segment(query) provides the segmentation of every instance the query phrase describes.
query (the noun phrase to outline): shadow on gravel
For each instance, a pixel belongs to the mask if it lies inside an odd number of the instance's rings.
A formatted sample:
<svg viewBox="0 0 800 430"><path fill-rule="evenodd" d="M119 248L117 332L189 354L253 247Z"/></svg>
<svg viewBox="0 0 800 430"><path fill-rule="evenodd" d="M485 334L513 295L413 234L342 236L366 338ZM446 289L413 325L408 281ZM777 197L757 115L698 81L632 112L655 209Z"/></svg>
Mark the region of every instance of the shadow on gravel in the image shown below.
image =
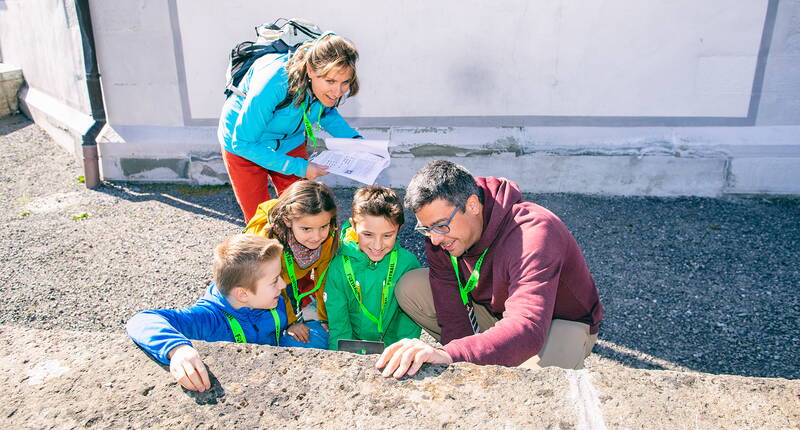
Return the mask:
<svg viewBox="0 0 800 430"><path fill-rule="evenodd" d="M240 209L235 200L232 190L229 185L213 186L200 186L169 184L138 184L105 182L96 191L133 202L156 201L195 214L230 222L244 229L244 220Z"/></svg>
<svg viewBox="0 0 800 430"><path fill-rule="evenodd" d="M29 120L21 114L17 114L9 117L0 118L0 136L4 136L8 134L12 133L25 127L31 124L31 121Z"/></svg>

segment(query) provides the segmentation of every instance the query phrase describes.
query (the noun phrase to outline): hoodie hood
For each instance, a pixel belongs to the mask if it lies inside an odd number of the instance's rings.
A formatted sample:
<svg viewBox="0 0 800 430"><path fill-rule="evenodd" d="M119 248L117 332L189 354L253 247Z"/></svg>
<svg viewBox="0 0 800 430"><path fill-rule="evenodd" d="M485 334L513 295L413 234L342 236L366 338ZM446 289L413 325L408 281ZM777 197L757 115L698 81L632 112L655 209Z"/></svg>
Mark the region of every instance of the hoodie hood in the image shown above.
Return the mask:
<svg viewBox="0 0 800 430"><path fill-rule="evenodd" d="M245 318L251 318L249 319L260 317L262 313L269 312L271 311L268 309L254 309L247 307L243 307L235 310L214 283L211 283L208 288L204 296L198 300L197 305L204 305L209 304L219 308L231 315L238 320ZM279 308L285 306L282 296L279 297L277 307Z"/></svg>
<svg viewBox="0 0 800 430"><path fill-rule="evenodd" d="M512 212L513 206L521 201L522 195L518 184L505 178L485 177L476 177L476 183L483 191L483 231L478 242L465 252L466 256L478 256L486 249L493 246L496 239L501 236L500 232L504 231L506 224L512 221L514 216Z"/></svg>

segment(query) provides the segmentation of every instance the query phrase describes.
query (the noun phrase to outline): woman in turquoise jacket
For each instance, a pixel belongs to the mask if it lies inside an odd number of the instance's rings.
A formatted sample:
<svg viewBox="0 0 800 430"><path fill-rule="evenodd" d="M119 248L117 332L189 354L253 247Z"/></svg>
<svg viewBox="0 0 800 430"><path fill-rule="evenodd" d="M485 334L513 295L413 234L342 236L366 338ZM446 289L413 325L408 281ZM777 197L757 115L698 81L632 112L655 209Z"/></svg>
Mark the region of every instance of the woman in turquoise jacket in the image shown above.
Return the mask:
<svg viewBox="0 0 800 430"><path fill-rule="evenodd" d="M339 253L329 266L325 297L326 308L328 313L330 350L338 350L338 339L381 341L388 345L405 338L419 338L421 331L420 327L401 310L394 295L394 288L399 278L405 273L420 266L416 256L403 248L397 242L397 234L404 221L403 208L400 200L391 189L375 185L359 189L356 193L352 205L352 217L342 228Z"/></svg>
<svg viewBox="0 0 800 430"><path fill-rule="evenodd" d="M305 146L306 138L316 143L315 129L323 128L334 137L351 138L362 137L341 117L336 108L344 98L356 95L359 88L355 65L359 55L352 43L339 36L327 33L315 41L301 45L294 54L268 54L258 59L239 83L238 88L246 97L232 93L223 105L218 131L218 138L222 147L222 156L237 200L243 212L246 222L254 215L258 204L279 196L271 196L267 186L270 179L273 183L278 194L300 178L314 179L327 174L326 167L309 161Z"/></svg>

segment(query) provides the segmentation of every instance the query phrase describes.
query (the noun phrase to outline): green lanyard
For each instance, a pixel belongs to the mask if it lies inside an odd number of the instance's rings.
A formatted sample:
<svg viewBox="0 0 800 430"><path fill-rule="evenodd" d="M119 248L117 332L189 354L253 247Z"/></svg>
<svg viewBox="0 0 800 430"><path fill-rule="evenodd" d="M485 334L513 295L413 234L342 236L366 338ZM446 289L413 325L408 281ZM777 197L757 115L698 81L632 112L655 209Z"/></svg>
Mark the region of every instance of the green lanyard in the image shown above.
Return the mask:
<svg viewBox="0 0 800 430"><path fill-rule="evenodd" d="M247 343L247 341L240 323L231 315L223 310L234 338L234 343ZM270 309L275 324L276 346L279 346L280 342L280 319L276 309Z"/></svg>
<svg viewBox="0 0 800 430"><path fill-rule="evenodd" d="M313 144L313 148L316 149L317 143L317 139L315 136L312 125L308 118L306 114L306 104L305 99L302 103L303 113L303 120L307 137L311 140ZM322 113L324 109L321 105L320 109L316 124L318 131L320 128L320 121Z"/></svg>
<svg viewBox="0 0 800 430"><path fill-rule="evenodd" d="M390 255L390 261L386 276L382 288L380 313L378 318L368 311L363 302L363 296L361 291L360 284L355 278L352 268L349 256L342 256L343 266L348 283L351 288L363 314L377 325L378 333L382 341L384 333L383 326L383 318L386 304L390 296L389 292L392 285L392 282L397 262L397 250L393 250Z"/></svg>
<svg viewBox="0 0 800 430"><path fill-rule="evenodd" d="M484 257L488 250L488 247L481 255L467 281L466 285L462 285L459 274L458 263L456 257L450 255L451 262L453 266L458 284L462 302L466 307L469 302L468 294L476 287L480 274L480 270Z"/></svg>
<svg viewBox="0 0 800 430"><path fill-rule="evenodd" d="M298 320L302 323L304 321L300 312L302 299L311 294L317 291L320 287L327 271L327 266L321 276L317 279L315 287L311 290L305 293L300 294L294 268L294 260L292 256L288 251L284 251L283 255L288 275L291 281L293 297L296 304L292 307Z"/></svg>

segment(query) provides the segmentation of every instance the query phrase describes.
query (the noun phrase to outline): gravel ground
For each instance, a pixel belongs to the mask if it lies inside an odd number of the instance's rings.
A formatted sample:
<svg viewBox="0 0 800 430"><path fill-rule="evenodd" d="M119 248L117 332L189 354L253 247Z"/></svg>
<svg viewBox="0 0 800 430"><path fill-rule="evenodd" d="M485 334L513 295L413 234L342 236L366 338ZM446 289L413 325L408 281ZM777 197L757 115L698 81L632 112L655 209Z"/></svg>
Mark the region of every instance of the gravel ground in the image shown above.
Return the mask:
<svg viewBox="0 0 800 430"><path fill-rule="evenodd" d="M600 341L588 366L620 365L653 369L678 369L749 376L800 378L800 332L800 198L668 198L609 197L562 194L526 194L526 198L547 207L563 219L580 243L599 287L606 310ZM0 222L2 226L0 252L3 304L0 323L39 328L61 328L97 332L122 332L127 319L141 309L191 305L208 283L210 255L214 245L225 236L238 232L244 224L230 188L108 183L92 192L76 179L82 174L80 165L41 130L20 116L0 120ZM423 258L421 237L413 233L411 221L401 232L401 244ZM341 219L347 216L353 189L336 189Z"/></svg>

